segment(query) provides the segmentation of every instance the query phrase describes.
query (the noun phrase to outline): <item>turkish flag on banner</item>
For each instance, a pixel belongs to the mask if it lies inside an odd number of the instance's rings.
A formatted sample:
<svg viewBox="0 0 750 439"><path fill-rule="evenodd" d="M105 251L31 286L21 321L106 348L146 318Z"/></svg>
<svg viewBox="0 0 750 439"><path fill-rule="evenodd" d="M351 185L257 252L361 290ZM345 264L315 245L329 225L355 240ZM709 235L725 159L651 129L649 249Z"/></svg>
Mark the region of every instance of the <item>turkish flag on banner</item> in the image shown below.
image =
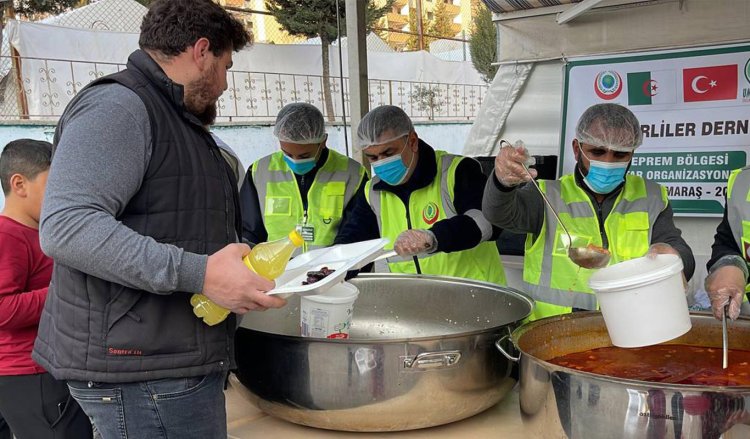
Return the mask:
<svg viewBox="0 0 750 439"><path fill-rule="evenodd" d="M713 66L708 67L692 68L683 70L683 83L684 101L688 102L722 100L733 100L737 98L738 73L738 66L736 65Z"/></svg>

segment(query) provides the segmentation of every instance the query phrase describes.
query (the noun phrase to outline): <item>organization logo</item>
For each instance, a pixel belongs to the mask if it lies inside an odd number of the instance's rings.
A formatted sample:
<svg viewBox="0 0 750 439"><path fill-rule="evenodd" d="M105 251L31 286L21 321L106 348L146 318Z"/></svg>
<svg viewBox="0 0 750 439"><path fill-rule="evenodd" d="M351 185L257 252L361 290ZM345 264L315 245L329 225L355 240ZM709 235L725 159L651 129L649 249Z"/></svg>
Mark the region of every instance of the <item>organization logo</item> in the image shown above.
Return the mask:
<svg viewBox="0 0 750 439"><path fill-rule="evenodd" d="M750 59L747 59L749 60L745 63L744 70L744 75L748 85L747 87L743 87L742 94L743 102L750 102Z"/></svg>
<svg viewBox="0 0 750 439"><path fill-rule="evenodd" d="M730 65L698 67L698 68L683 69L683 92L684 102L716 101L717 100L733 100L737 98L738 84L738 67L735 63Z"/></svg>
<svg viewBox="0 0 750 439"><path fill-rule="evenodd" d="M439 208L436 203L430 202L422 209L422 219L426 224L431 225L435 223L439 217L440 212Z"/></svg>
<svg viewBox="0 0 750 439"><path fill-rule="evenodd" d="M749 84L750 82L750 60L749 58L745 65L744 70L744 74L746 79Z"/></svg>
<svg viewBox="0 0 750 439"><path fill-rule="evenodd" d="M596 77L594 83L594 89L598 97L604 100L611 100L617 98L620 94L622 90L622 79L618 73L612 70L600 72Z"/></svg>

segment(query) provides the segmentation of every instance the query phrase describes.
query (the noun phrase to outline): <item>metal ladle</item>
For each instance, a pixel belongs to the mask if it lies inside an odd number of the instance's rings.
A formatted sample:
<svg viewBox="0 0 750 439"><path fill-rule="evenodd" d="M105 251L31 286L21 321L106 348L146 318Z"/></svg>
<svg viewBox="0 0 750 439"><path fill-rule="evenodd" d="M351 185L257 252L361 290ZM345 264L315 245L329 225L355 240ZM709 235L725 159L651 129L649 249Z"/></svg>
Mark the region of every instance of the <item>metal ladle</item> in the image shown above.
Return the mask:
<svg viewBox="0 0 750 439"><path fill-rule="evenodd" d="M723 307L722 326L722 340L723 344L722 359L722 366L725 370L728 366L728 344L727 321L728 317L727 316L729 309L729 302Z"/></svg>
<svg viewBox="0 0 750 439"><path fill-rule="evenodd" d="M542 197L545 203L555 217L558 223L562 228L568 237L568 257L577 265L583 268L592 269L598 269L606 266L610 259L610 252L604 253L588 247L573 247L573 240L571 235L559 216L556 210L553 206L531 174L527 166L523 163L520 163L531 179L531 181Z"/></svg>

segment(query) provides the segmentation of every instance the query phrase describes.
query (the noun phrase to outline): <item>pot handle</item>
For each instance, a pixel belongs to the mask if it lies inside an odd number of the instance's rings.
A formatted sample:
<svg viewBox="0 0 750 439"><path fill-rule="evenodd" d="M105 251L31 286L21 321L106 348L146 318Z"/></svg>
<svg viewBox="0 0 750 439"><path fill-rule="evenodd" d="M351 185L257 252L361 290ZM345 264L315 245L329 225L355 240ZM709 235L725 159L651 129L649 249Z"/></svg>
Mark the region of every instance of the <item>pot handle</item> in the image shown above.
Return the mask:
<svg viewBox="0 0 750 439"><path fill-rule="evenodd" d="M442 368L454 366L461 360L461 351L428 352L422 353L414 357L403 357L403 367L406 369L429 369Z"/></svg>
<svg viewBox="0 0 750 439"><path fill-rule="evenodd" d="M515 357L510 354L503 348L502 343L503 342L510 337L510 334L506 334L499 338L495 343L495 347L509 360L513 362L519 362L520 357Z"/></svg>

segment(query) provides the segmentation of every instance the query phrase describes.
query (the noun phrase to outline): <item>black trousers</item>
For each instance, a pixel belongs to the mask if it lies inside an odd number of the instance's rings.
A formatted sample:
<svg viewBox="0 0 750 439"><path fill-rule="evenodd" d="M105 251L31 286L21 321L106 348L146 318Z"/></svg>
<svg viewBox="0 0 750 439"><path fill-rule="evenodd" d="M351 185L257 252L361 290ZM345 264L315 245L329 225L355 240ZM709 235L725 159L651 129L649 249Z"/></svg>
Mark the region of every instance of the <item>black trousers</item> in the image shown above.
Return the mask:
<svg viewBox="0 0 750 439"><path fill-rule="evenodd" d="M0 376L0 412L17 439L84 439L92 437L92 429L90 421L78 404L70 395L67 385L64 381L55 380L48 372L42 374L11 376Z"/></svg>
<svg viewBox="0 0 750 439"><path fill-rule="evenodd" d="M9 427L2 416L2 414L0 414L0 439L12 439L12 435Z"/></svg>

